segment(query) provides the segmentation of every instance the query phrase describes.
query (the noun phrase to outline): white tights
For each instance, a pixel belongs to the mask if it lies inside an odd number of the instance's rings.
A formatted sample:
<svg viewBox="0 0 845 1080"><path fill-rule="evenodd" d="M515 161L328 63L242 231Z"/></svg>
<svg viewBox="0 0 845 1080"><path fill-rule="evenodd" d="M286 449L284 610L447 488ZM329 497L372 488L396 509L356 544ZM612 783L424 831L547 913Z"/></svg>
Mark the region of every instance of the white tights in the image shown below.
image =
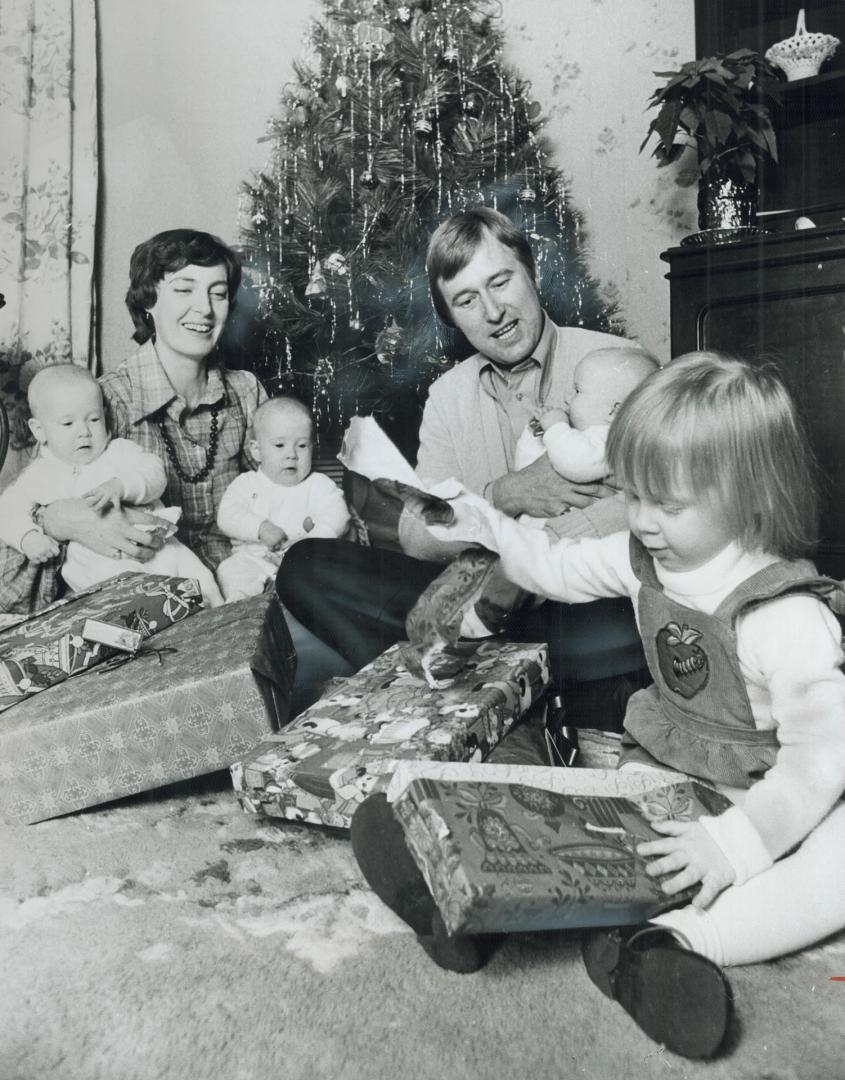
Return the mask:
<svg viewBox="0 0 845 1080"><path fill-rule="evenodd" d="M845 803L840 802L805 839L800 847L742 885L727 887L705 911L689 906L665 913L651 921L678 932L687 939L692 949L721 966L739 965L765 961L814 944L845 927Z"/></svg>

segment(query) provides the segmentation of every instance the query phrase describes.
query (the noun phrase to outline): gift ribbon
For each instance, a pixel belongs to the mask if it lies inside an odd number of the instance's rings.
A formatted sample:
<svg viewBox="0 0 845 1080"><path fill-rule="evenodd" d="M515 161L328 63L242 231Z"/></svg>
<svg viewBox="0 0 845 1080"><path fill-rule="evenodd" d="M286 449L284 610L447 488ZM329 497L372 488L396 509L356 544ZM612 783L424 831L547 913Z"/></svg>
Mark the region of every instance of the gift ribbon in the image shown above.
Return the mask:
<svg viewBox="0 0 845 1080"><path fill-rule="evenodd" d="M162 655L168 653L178 653L178 648L169 646L160 647L142 646L138 651L131 653L118 655L103 663L96 668L97 673L101 674L121 666L130 660L147 658L153 656L157 658L159 665L163 664Z"/></svg>

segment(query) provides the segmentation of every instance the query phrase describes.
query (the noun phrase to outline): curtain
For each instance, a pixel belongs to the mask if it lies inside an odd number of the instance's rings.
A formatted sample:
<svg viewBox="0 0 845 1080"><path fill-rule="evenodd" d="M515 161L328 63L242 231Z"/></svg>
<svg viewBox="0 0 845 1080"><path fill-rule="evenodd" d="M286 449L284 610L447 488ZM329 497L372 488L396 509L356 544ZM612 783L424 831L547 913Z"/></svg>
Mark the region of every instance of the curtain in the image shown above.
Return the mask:
<svg viewBox="0 0 845 1080"><path fill-rule="evenodd" d="M96 0L0 0L0 290L6 302L0 311L0 396L10 419L11 447L0 483L5 484L27 459L26 387L34 372L47 363L70 362L93 367L93 281L98 169L97 148Z"/></svg>

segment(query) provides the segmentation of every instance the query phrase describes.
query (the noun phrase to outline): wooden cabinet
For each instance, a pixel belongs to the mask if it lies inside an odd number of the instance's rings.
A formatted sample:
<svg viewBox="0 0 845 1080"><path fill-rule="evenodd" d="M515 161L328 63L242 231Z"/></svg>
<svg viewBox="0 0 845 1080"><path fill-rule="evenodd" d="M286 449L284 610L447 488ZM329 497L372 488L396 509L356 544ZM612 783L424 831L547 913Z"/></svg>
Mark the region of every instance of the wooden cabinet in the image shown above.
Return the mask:
<svg viewBox="0 0 845 1080"><path fill-rule="evenodd" d="M727 245L676 247L660 256L669 264L672 356L696 349L716 349L761 362L770 361L779 369L797 402L818 458L822 499L821 541L818 563L827 572L845 579L845 228L763 235Z"/></svg>
<svg viewBox="0 0 845 1080"><path fill-rule="evenodd" d="M804 6L808 31L832 34L842 42L831 59L825 62L817 76L783 85L783 103L773 121L778 136L779 164L767 165L761 170L758 221L765 229L790 231L797 216L809 216L819 226L832 227L845 223L845 4L840 0L696 0L696 50L699 57L746 47L764 54L771 44L794 35L798 10Z"/></svg>

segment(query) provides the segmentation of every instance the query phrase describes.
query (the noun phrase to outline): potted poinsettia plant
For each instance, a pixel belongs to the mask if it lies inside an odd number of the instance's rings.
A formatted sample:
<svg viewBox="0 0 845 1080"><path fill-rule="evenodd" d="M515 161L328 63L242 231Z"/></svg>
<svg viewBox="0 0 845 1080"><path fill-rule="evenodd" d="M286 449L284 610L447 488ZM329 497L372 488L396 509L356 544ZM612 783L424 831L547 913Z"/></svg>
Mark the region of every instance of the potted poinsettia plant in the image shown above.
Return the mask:
<svg viewBox="0 0 845 1080"><path fill-rule="evenodd" d="M653 136L657 138L652 153L662 167L678 161L687 146L695 148L699 181L699 227L704 230L753 227L756 216L759 173L762 162L778 162L777 143L771 116L780 102L780 82L776 69L760 54L747 48L727 54L720 54L684 63L678 71L654 73L666 81L652 95L647 106L658 110L640 147L641 152Z"/></svg>

